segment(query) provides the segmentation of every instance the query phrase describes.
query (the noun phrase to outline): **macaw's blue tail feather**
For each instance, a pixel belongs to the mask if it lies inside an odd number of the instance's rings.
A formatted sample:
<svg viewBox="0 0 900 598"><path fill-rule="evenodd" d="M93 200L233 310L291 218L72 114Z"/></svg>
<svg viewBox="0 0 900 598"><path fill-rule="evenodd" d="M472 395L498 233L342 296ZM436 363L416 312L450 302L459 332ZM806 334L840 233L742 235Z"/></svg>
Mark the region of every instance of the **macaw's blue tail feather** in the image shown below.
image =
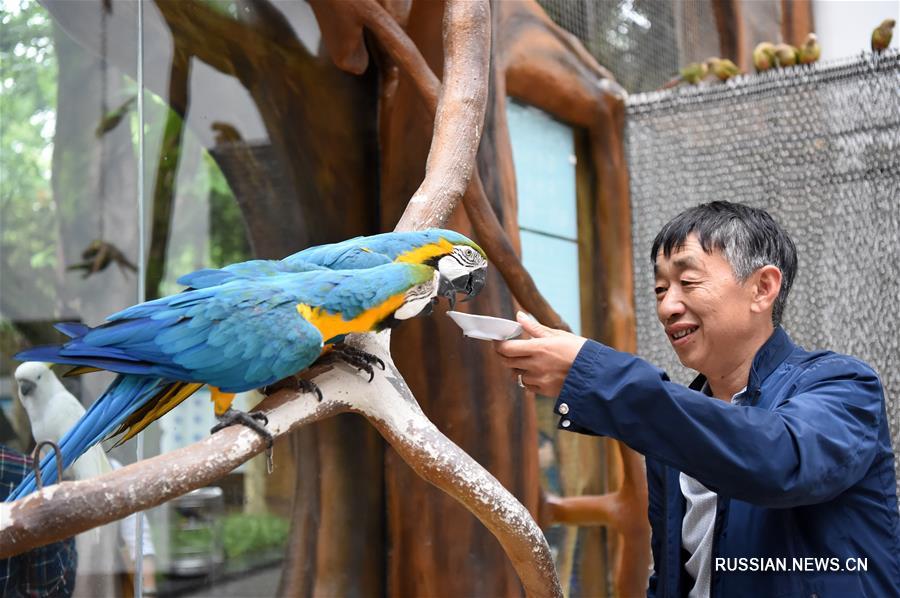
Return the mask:
<svg viewBox="0 0 900 598"><path fill-rule="evenodd" d="M22 351L14 355L14 359L21 361L36 361L43 362L58 363L60 345L53 345L51 346L40 346Z"/></svg>
<svg viewBox="0 0 900 598"><path fill-rule="evenodd" d="M125 357L76 356L71 357L60 355L58 345L32 348L18 353L15 358L21 361L35 361L78 366L89 366L118 373L138 375L152 375L149 364L137 361L129 360Z"/></svg>
<svg viewBox="0 0 900 598"><path fill-rule="evenodd" d="M75 461L91 447L104 439L120 426L130 415L139 409L167 382L159 378L140 376L120 375L59 442L64 470L71 466ZM57 478L56 456L50 451L41 461L41 476L44 485L55 483ZM36 481L33 471L19 484L7 498L7 502L20 498L36 491Z"/></svg>
<svg viewBox="0 0 900 598"><path fill-rule="evenodd" d="M108 370L116 373L143 376L164 376L179 378L186 376L184 369L176 365L155 363L143 360L116 347L98 347L86 345L75 339L67 346L44 346L31 348L14 355L15 359L22 361L38 361ZM145 343L136 345L138 351L146 344L148 356L154 347Z"/></svg>

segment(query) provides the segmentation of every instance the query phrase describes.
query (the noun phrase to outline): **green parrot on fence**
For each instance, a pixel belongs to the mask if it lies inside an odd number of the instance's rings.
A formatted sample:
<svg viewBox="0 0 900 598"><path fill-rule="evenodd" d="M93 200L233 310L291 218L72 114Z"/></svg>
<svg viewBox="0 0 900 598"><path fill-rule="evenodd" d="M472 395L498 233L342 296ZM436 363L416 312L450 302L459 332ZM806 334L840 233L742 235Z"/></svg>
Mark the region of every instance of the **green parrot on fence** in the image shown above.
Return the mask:
<svg viewBox="0 0 900 598"><path fill-rule="evenodd" d="M120 442L128 440L206 384L211 388L220 428L240 421L272 439L254 417L229 408L235 393L263 387L306 369L346 334L376 331L429 311L438 297L460 290L472 296L482 289L487 262L481 249L465 237L451 231L426 231L419 233L392 233L311 248L278 262L255 260L215 270L201 270L180 279L192 287L181 293L138 304L108 317L106 323L93 329L81 324L62 324L57 327L72 338L65 345L33 348L17 355L18 359L75 365L78 373L102 368L120 375L60 442L64 468L104 438L122 434ZM49 454L41 463L44 481L52 482L56 478L55 458ZM8 498L18 499L36 489L32 474ZM378 361L374 357L355 350L350 363ZM321 393L310 381L305 390ZM330 270L334 266L357 266L353 269Z"/></svg>

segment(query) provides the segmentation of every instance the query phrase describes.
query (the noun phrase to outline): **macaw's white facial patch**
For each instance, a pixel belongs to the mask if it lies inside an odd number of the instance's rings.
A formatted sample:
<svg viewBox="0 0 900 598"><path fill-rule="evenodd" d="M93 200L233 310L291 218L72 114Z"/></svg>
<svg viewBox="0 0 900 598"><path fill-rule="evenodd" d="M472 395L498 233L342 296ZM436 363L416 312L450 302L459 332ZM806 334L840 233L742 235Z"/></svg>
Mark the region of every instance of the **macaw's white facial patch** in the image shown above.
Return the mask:
<svg viewBox="0 0 900 598"><path fill-rule="evenodd" d="M438 261L438 269L443 277L449 280L455 280L468 275L473 271L477 269L486 267L487 263L484 257L472 247L465 245L455 245L451 253L445 256Z"/></svg>
<svg viewBox="0 0 900 598"><path fill-rule="evenodd" d="M413 287L406 292L404 303L394 313L395 319L400 320L408 319L416 316L432 304L433 299L437 296L439 285L440 274L436 269L432 279L425 283Z"/></svg>

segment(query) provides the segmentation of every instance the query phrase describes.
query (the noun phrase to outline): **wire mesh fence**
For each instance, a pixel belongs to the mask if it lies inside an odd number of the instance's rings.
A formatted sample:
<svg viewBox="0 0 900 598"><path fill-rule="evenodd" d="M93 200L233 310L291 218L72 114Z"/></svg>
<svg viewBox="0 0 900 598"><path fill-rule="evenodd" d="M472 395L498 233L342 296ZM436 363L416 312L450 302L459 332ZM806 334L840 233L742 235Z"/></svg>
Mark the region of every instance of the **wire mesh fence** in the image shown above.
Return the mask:
<svg viewBox="0 0 900 598"><path fill-rule="evenodd" d="M629 92L646 91L658 88L678 71L678 56L673 3L654 0L601 0L592 2L567 0L538 0L547 14L559 25L580 39L585 47L599 62L613 73L619 83ZM697 5L706 4L695 0L686 0Z"/></svg>
<svg viewBox="0 0 900 598"><path fill-rule="evenodd" d="M858 356L875 367L884 384L895 452L900 448L900 255L900 53L893 51L880 55L865 54L837 62L789 68L708 85L631 96L628 102L626 133L633 216L635 284L639 354L668 371L673 380L688 381L692 375L678 363L656 318L649 247L663 224L684 209L706 201L726 199L767 209L790 232L798 248L800 264L783 323L793 339L809 349L825 348Z"/></svg>

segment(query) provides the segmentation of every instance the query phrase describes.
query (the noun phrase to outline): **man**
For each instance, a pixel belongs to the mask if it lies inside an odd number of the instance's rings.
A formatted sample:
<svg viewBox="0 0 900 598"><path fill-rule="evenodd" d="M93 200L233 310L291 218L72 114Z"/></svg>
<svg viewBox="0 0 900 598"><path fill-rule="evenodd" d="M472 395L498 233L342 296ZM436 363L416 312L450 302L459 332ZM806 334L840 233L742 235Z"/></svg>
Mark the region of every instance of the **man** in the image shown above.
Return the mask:
<svg viewBox="0 0 900 598"><path fill-rule="evenodd" d="M652 246L658 316L680 361L700 374L688 388L669 381L665 373L642 360L569 333L548 329L519 314L523 327L534 339L500 342L498 350L525 388L558 399L555 408L562 429L617 438L646 456L654 567L648 596L900 596L900 532L894 466L882 387L873 369L856 359L828 351L808 352L793 344L779 324L797 267L796 248L786 233L766 212L739 204L715 202L684 211L661 229Z"/></svg>
<svg viewBox="0 0 900 598"><path fill-rule="evenodd" d="M62 598L70 596L74 588L77 559L74 537L62 541L49 544L0 561L0 596L6 597L37 598ZM0 443L0 502L8 495L30 471L30 458Z"/></svg>

